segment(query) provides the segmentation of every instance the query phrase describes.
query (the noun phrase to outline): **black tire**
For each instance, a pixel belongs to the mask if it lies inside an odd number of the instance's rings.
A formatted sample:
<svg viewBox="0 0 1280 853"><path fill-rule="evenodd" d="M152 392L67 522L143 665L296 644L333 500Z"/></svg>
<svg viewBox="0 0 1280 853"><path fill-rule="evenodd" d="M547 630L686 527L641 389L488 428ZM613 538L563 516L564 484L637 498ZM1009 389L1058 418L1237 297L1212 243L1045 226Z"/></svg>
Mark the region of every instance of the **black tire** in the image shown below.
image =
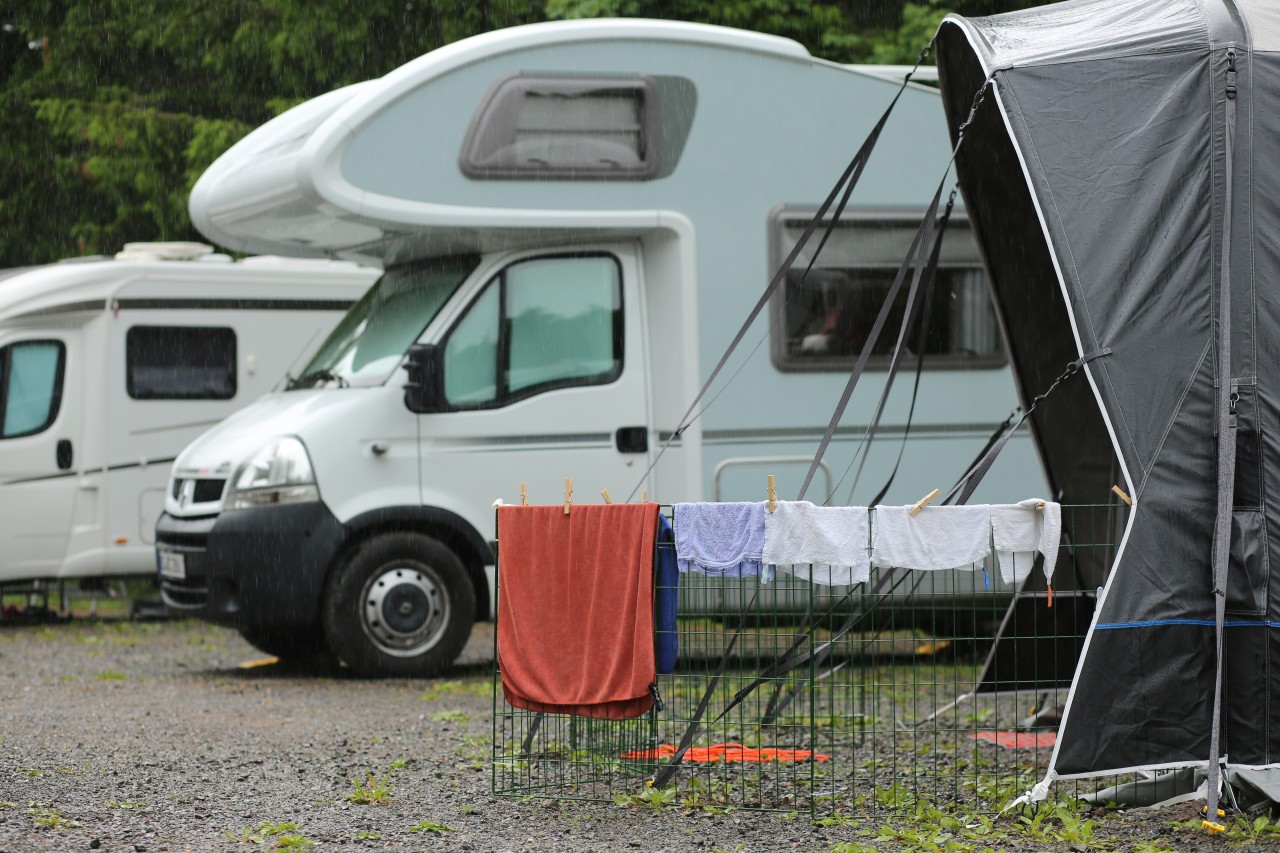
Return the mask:
<svg viewBox="0 0 1280 853"><path fill-rule="evenodd" d="M323 633L317 625L301 627L240 628L239 633L249 644L266 653L284 660L295 660L315 658L326 655L328 650Z"/></svg>
<svg viewBox="0 0 1280 853"><path fill-rule="evenodd" d="M359 675L435 677L449 667L467 642L475 616L475 593L463 563L449 548L431 537L412 533L389 533L376 536L361 545L331 574L322 612L322 623L330 650Z"/></svg>

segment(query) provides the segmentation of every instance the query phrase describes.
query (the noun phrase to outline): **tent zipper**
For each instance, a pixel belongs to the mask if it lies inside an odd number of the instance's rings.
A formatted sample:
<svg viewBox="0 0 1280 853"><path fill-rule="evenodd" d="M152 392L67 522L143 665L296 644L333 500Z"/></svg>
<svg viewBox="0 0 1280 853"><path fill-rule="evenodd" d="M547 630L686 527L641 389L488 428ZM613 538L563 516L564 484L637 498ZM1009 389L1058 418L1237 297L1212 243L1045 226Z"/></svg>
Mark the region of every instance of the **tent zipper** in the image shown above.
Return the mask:
<svg viewBox="0 0 1280 853"><path fill-rule="evenodd" d="M1231 276L1230 257L1232 230L1233 160L1237 105L1236 45L1232 41L1226 48L1224 123L1224 181L1218 317L1218 436L1217 513L1214 530L1212 571L1213 579L1212 588L1215 606L1215 640L1216 662L1210 737L1210 754L1207 769L1205 827L1213 832L1225 832L1225 824L1219 821L1218 807L1221 777L1221 732L1225 609L1229 562L1236 456L1237 405L1240 389L1231 381Z"/></svg>

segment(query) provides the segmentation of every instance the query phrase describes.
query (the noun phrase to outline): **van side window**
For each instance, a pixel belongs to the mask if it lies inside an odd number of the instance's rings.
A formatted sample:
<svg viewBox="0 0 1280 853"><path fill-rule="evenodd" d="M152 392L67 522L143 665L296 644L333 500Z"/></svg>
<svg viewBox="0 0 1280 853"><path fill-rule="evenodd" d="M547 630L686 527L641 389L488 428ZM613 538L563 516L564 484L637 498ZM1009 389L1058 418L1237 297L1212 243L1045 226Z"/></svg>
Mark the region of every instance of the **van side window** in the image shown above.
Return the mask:
<svg viewBox="0 0 1280 853"><path fill-rule="evenodd" d="M16 343L0 348L0 439L15 438L37 434L48 428L57 417L61 402L65 357L65 347L60 341L39 340Z"/></svg>
<svg viewBox="0 0 1280 853"><path fill-rule="evenodd" d="M224 327L133 326L126 334L126 378L127 392L131 398L147 400L221 400L234 398L236 391L236 337L233 329Z"/></svg>
<svg viewBox="0 0 1280 853"><path fill-rule="evenodd" d="M611 256L593 255L530 259L510 265L491 281L450 333L444 349L444 389L446 401L455 408L485 408L502 406L552 389L614 382L622 373L623 317L620 267Z"/></svg>
<svg viewBox="0 0 1280 853"><path fill-rule="evenodd" d="M772 352L774 364L783 371L847 371L860 352L919 225L920 213L871 214L859 212L843 216L809 274L800 280L819 240L816 234L793 265L772 305ZM934 283L928 330L925 339L925 366L930 369L999 367L1006 362L1003 342L979 252L967 220L953 214L946 231ZM812 211L786 210L776 213L771 224L771 271L782 263L812 216ZM868 361L868 369L887 369L904 312L909 279L904 283ZM905 352L915 355L918 334L913 326L904 342ZM917 306L923 308L923 293L917 294Z"/></svg>

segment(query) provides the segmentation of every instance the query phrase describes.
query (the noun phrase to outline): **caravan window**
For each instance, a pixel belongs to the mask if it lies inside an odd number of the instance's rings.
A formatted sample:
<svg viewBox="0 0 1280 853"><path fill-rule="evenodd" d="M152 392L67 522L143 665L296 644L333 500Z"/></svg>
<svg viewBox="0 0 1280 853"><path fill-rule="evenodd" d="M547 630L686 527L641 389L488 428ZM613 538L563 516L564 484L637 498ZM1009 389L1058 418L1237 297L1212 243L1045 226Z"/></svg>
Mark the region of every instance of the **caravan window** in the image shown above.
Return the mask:
<svg viewBox="0 0 1280 853"><path fill-rule="evenodd" d="M234 398L236 391L236 337L233 329L224 327L134 326L126 334L126 378L127 392L131 398L147 400L221 400Z"/></svg>
<svg viewBox="0 0 1280 853"><path fill-rule="evenodd" d="M48 428L57 417L62 396L65 350L63 343L53 340L39 340L16 343L0 348L0 439L15 438L37 434Z"/></svg>
<svg viewBox="0 0 1280 853"><path fill-rule="evenodd" d="M620 267L612 256L590 255L540 258L513 263L491 280L449 335L444 351L444 389L446 401L455 408L484 408L501 406L553 389L613 382L622 373L623 321Z"/></svg>
<svg viewBox="0 0 1280 853"><path fill-rule="evenodd" d="M800 280L822 233L816 233L794 264L773 303L772 348L774 364L780 369L794 371L847 371L860 352L920 224L920 214L873 215L859 212L842 217L808 276ZM953 214L945 236L935 281L929 326L924 342L926 368L999 367L1005 361L1002 339L976 242L967 221ZM781 265L810 220L814 211L783 210L773 218L771 270ZM906 303L907 279L867 362L870 369L887 369ZM905 342L906 351L914 355L918 338L913 328Z"/></svg>
<svg viewBox="0 0 1280 853"><path fill-rule="evenodd" d="M540 76L516 74L498 82L478 110L467 133L460 161L464 174L473 178L648 179L657 173L655 84L652 78L642 75L612 77Z"/></svg>

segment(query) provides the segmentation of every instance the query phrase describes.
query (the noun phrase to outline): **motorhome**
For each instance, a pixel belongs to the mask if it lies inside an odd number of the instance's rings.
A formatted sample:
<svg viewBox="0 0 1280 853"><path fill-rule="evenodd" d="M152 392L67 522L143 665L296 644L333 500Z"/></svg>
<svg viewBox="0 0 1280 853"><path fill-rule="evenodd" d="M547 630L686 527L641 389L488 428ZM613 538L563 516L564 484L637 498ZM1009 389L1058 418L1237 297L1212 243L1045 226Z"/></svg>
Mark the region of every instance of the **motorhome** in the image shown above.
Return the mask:
<svg viewBox="0 0 1280 853"><path fill-rule="evenodd" d="M793 497L875 315L946 166L950 150L937 90L910 83L846 214L806 279L804 255L728 370L704 415L671 441L686 406L859 144L902 84L882 70L819 61L791 40L704 25L636 20L592 20L540 24L484 34L431 52L380 79L336 90L281 115L237 143L200 178L189 201L194 223L211 241L238 250L353 259L383 267L384 275L332 334L291 389L269 396L205 434L179 456L157 535L166 603L235 628L268 652L297 655L327 647L360 673L430 674L450 664L474 622L494 613L494 500L516 501L523 482L533 502L559 503L568 477L577 501L624 500L764 499L766 474L777 476L782 497ZM962 216L946 236L910 441L889 498L913 499L956 478L1017 400L977 249ZM881 391L873 375L858 391L811 498L846 503L867 500L888 476L906 429L911 382L900 383L857 492L846 469ZM1038 464L1023 441L1014 441L983 488L1007 498L1042 488ZM202 484L205 501L177 500L192 481ZM883 376L892 334L872 359Z"/></svg>
<svg viewBox="0 0 1280 853"><path fill-rule="evenodd" d="M155 575L154 525L162 510L169 470L179 451L215 423L275 387L317 347L377 274L354 263L258 257L236 261L199 243L135 243L113 257L95 257L0 272L0 585L36 580ZM199 484L171 496L183 504L204 499Z"/></svg>

